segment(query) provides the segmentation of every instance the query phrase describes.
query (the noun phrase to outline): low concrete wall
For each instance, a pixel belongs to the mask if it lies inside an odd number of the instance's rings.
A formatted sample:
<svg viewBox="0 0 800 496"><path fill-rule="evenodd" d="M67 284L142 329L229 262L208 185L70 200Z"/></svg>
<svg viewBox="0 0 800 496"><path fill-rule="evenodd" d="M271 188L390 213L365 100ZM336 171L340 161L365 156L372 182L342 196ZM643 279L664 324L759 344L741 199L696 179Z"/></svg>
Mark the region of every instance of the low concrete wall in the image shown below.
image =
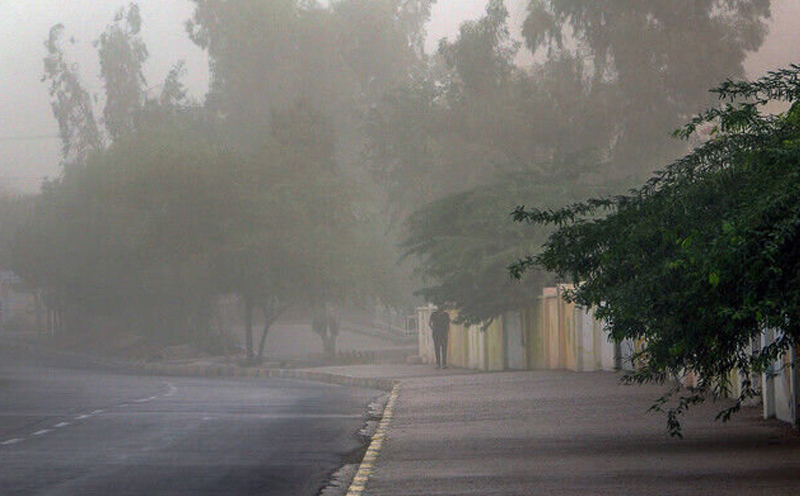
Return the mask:
<svg viewBox="0 0 800 496"><path fill-rule="evenodd" d="M469 329L463 325L451 323L448 335L448 350L447 361L449 365L465 368L469 367L469 337L468 333ZM452 322L457 319L458 313L454 311L448 311Z"/></svg>
<svg viewBox="0 0 800 496"><path fill-rule="evenodd" d="M452 324L449 332L448 361L452 366L493 371L512 369L566 369L577 371L614 370L616 365L615 346L609 339L603 324L595 319L594 312L564 301L562 295L572 286L562 285L558 287L544 288L542 296L531 306L499 316L486 327ZM419 354L427 364L435 361L431 332L427 322L434 307L418 307L419 325ZM627 350L627 363L631 363L630 356L634 349L632 345ZM458 313L451 311L451 320L455 320Z"/></svg>
<svg viewBox="0 0 800 496"><path fill-rule="evenodd" d="M431 315L436 307L430 305L417 308L418 326L418 353L424 363L435 363L435 355L432 335L432 331L428 323Z"/></svg>
<svg viewBox="0 0 800 496"><path fill-rule="evenodd" d="M526 341L526 364L528 369L541 369L546 368L546 361L547 355L545 345L543 306L541 296L536 304L523 310L523 322Z"/></svg>
<svg viewBox="0 0 800 496"><path fill-rule="evenodd" d="M487 370L492 371L501 371L505 369L504 344L502 326L502 317L497 317L492 322L485 330Z"/></svg>
<svg viewBox="0 0 800 496"><path fill-rule="evenodd" d="M576 333L575 310L575 304L566 302L563 297L564 292L573 288L573 285L558 285L558 330L563 367L569 370L578 371L578 341Z"/></svg>
<svg viewBox="0 0 800 496"><path fill-rule="evenodd" d="M488 366L485 353L486 346L485 339L485 335L480 326L473 325L468 328L468 368L480 370L486 370Z"/></svg>
<svg viewBox="0 0 800 496"><path fill-rule="evenodd" d="M598 354L599 349L596 349L597 336L594 316L592 310L576 306L574 309L574 318L576 334L577 358L576 370L581 371L594 371L598 369Z"/></svg>
<svg viewBox="0 0 800 496"><path fill-rule="evenodd" d="M800 379L800 373L798 369L797 358L800 351L797 347L772 364L769 369L762 377L762 390L763 412L765 418L774 418L791 423L795 427L800 426ZM774 342L780 335L781 331L769 329L762 334L761 346L765 347Z"/></svg>
<svg viewBox="0 0 800 496"><path fill-rule="evenodd" d="M645 341L627 339L617 344L611 341L603 323L596 318L593 309L585 309L563 300L563 293L572 288L568 284L544 289L541 297L530 307L506 314L510 324L504 326L503 316L498 316L487 327L451 325L448 361L455 366L488 371L515 369L565 369L581 372L600 370L612 371L618 369L633 371L639 365L634 358L646 345ZM796 363L800 352L799 348L791 351L782 360L773 364L769 372L762 377L762 398L765 418L774 417L798 425L800 421L800 368ZM420 354L427 363L434 361L432 340L427 322L433 307L420 307L418 311L420 326L419 332ZM741 387L741 379L735 371L731 376L731 396L739 396ZM775 341L775 331L765 331L760 346L766 346ZM698 378L689 371L680 379L688 386L695 386ZM517 345L523 349L509 349Z"/></svg>
<svg viewBox="0 0 800 496"><path fill-rule="evenodd" d="M561 339L559 333L559 309L558 294L556 288L544 288L541 301L543 317L542 320L542 330L545 355L544 366L549 369L559 369L564 367L564 363L561 348Z"/></svg>

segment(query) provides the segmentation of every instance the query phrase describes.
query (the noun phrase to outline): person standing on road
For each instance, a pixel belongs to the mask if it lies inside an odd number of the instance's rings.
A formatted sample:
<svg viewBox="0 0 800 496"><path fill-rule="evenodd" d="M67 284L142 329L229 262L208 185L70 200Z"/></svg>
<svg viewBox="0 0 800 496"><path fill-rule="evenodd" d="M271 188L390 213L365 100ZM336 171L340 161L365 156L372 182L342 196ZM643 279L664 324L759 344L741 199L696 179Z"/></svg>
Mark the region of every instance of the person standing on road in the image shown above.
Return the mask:
<svg viewBox="0 0 800 496"><path fill-rule="evenodd" d="M448 336L450 324L450 317L448 313L442 309L438 309L430 315L429 323L432 333L437 364L437 368L447 368L447 352Z"/></svg>

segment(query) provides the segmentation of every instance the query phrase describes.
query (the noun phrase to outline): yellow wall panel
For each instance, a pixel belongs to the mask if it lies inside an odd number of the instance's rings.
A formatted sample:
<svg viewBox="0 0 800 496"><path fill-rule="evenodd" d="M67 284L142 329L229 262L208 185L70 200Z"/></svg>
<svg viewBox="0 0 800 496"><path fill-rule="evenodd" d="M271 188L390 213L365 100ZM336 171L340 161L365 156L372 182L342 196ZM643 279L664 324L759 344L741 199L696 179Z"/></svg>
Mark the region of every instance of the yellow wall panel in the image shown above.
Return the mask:
<svg viewBox="0 0 800 496"><path fill-rule="evenodd" d="M502 318L498 316L485 331L486 335L487 358L488 370L495 371L504 370L504 352L502 328Z"/></svg>

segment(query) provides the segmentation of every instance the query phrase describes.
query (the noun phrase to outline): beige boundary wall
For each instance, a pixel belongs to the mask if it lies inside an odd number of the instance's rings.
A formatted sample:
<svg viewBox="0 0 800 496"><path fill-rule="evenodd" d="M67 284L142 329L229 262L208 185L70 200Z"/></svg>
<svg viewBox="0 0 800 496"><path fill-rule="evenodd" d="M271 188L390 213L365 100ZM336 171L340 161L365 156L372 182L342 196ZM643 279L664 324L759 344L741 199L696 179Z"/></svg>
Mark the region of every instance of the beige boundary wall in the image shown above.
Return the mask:
<svg viewBox="0 0 800 496"><path fill-rule="evenodd" d="M800 427L800 366L797 365L800 358L800 346L796 346L781 359L772 364L767 372L762 375L762 401L764 418L774 418L791 423L796 428ZM776 340L781 331L765 330L761 337L761 347L767 346Z"/></svg>
<svg viewBox="0 0 800 496"><path fill-rule="evenodd" d="M561 296L570 286L545 287L540 298L531 306L499 316L483 326L451 324L448 343L448 363L453 366L488 371L531 369L566 369L576 371L614 370L617 359L614 344L608 341L608 334L601 322L595 319L593 311L565 302ZM428 321L435 306L424 306L417 309L419 355L424 363L435 363L432 336ZM451 319L456 320L458 312L450 311Z"/></svg>
<svg viewBox="0 0 800 496"><path fill-rule="evenodd" d="M498 317L485 326L452 325L449 333L448 361L452 366L488 371L531 369L565 369L578 372L611 371L617 368L630 371L636 367L633 356L645 346L641 341L625 340L617 344L611 342L602 322L595 318L593 309L586 309L564 301L562 296L571 286L561 285L557 287L546 287L533 305ZM800 356L800 346L774 364L762 378L762 391L763 413L765 418L776 418L800 427L800 366L796 365ZM435 362L431 332L427 323L434 306L418 307L419 354L425 363ZM777 331L767 330L762 336L760 346L766 346L775 340ZM732 395L739 395L739 374L732 374L731 381L733 388ZM690 372L681 379L688 385L695 385L696 378ZM457 312L450 312L452 320L457 317ZM519 337L519 325L523 333Z"/></svg>
<svg viewBox="0 0 800 496"><path fill-rule="evenodd" d="M417 308L418 336L418 354L424 363L435 363L435 357L432 334L432 331L429 325L429 320L430 316L437 307L429 305Z"/></svg>
<svg viewBox="0 0 800 496"><path fill-rule="evenodd" d="M762 410L764 419L774 418L790 423L796 428L800 428L800 368L798 360L800 356L800 345L790 350L780 360L776 360L760 378ZM737 370L733 370L729 377L730 384L729 397L736 398L741 396L743 375ZM763 332L753 346L753 352L774 342L781 332L769 329ZM680 378L682 383L688 386L697 386L699 377L694 372L688 371Z"/></svg>

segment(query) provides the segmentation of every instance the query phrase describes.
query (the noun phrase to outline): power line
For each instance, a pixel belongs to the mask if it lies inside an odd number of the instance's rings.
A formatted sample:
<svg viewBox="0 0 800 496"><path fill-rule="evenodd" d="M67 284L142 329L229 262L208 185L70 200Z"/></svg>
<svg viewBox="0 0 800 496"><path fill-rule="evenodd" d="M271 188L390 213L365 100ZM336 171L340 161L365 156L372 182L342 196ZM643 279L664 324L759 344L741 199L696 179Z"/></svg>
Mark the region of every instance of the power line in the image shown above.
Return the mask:
<svg viewBox="0 0 800 496"><path fill-rule="evenodd" d="M57 171L50 172L46 172L29 174L13 174L15 173L6 174L0 173L0 180L28 181L41 180L48 178L58 177L61 174Z"/></svg>
<svg viewBox="0 0 800 496"><path fill-rule="evenodd" d="M12 136L0 137L0 142L25 141L43 140L60 139L60 135L50 135L43 134L41 135L30 135Z"/></svg>

